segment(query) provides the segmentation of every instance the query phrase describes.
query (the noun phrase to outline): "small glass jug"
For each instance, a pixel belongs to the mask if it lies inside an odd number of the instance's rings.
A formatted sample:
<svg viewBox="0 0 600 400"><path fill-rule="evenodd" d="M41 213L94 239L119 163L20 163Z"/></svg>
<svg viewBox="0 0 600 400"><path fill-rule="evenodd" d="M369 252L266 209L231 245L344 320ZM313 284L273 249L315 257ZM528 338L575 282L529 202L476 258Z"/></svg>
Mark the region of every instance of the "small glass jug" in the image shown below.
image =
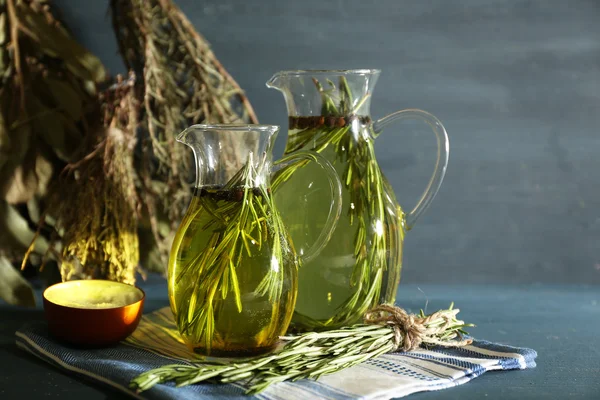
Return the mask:
<svg viewBox="0 0 600 400"><path fill-rule="evenodd" d="M269 351L277 344L279 336L284 334L291 320L297 293L297 270L301 262L309 262L325 245L334 229L341 210L341 184L331 164L314 152L301 152L272 163L272 149L278 130L278 126L264 125L225 125L193 125L178 135L178 141L191 147L195 156L196 176L195 192L184 217L178 228L171 249L168 272L168 289L171 308L183 340L190 349L201 354L219 356L250 355ZM299 161L314 161L328 174L330 185L330 197L324 207L327 219L317 240L301 254L297 253L272 199L271 173Z"/></svg>
<svg viewBox="0 0 600 400"><path fill-rule="evenodd" d="M399 111L373 122L370 115L370 104L373 90L380 72L374 69L356 70L323 70L283 71L276 73L267 83L267 87L279 90L284 95L289 118L289 130L284 155L307 150L318 152L334 166L342 183L342 216L331 239L318 257L303 265L299 272L299 292L292 323L295 330L327 330L358 322L368 309L381 303L393 303L400 279L404 235L428 207L439 189L447 167L449 146L446 131L438 119L425 111L413 109ZM403 212L388 181L379 168L374 151L374 141L385 127L396 120L417 119L426 122L434 132L438 144L435 170L422 196L413 210L407 214ZM304 228L305 224L303 205L309 209L315 200L297 202L297 189L313 181L316 172L310 164L293 166L279 173L273 182L287 181L276 194L275 198L291 236L297 244L309 241L319 231ZM311 213L314 222L325 219L317 207ZM319 189L318 182L312 190Z"/></svg>

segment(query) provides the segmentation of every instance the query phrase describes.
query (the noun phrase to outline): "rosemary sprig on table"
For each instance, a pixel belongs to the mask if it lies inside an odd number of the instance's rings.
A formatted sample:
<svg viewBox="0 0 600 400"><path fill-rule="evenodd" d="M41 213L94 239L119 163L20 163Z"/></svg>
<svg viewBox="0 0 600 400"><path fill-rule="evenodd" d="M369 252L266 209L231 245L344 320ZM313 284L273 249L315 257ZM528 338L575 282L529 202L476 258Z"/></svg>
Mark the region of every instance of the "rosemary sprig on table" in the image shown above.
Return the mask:
<svg viewBox="0 0 600 400"><path fill-rule="evenodd" d="M149 389L158 384L172 381L179 387L203 382L218 383L244 382L248 388L246 394L257 394L273 384L289 380L312 379L339 371L383 354L396 351L411 351L421 346L437 346L456 347L468 345L473 340L463 338L464 328L474 326L457 319L458 309L453 309L453 303L449 308L427 315L421 310L419 315L409 315L401 308L388 305L381 305L366 313L364 323L325 332L311 332L296 336L282 337L288 343L278 352L237 363L190 365L174 364L151 370L141 374L130 382L130 387L139 393Z"/></svg>
<svg viewBox="0 0 600 400"><path fill-rule="evenodd" d="M194 277L194 284L189 287L183 297L190 298L189 302L180 302L176 317L178 326L183 334L191 336L195 342L203 344L207 352L210 352L215 326L215 305L219 296L224 300L232 292L239 313L243 307L237 273L243 254L252 257L253 253L250 243L260 251L264 245L269 245L272 256L279 264L283 266L283 251L281 241L282 223L278 214L274 209L269 189L263 186L253 187L258 171L253 167L251 153L246 166L238 171L221 190L226 191L236 191L239 198L219 205L218 200L209 195L199 197L201 205L197 212L211 214L211 220L200 229L207 231L216 224L220 225L219 229L215 229L204 249L200 252L177 273L176 284L185 278ZM283 270L271 268L256 289L256 294L260 296L268 295L269 301L274 304L280 300L283 284Z"/></svg>
<svg viewBox="0 0 600 400"><path fill-rule="evenodd" d="M333 165L341 164L346 166L340 177L343 187L349 192L350 200L345 206L350 223L357 226L354 241L354 255L355 263L350 282L354 290L353 295L340 306L333 317L326 321L317 321L303 315L296 314L294 320L311 329L324 329L357 322L369 308L379 303L385 271L389 268L387 259L390 245L387 232L386 192L393 191L382 174L376 162L373 140L364 133L362 128L353 128L353 121L357 121L363 126L371 122L369 117L356 115L370 95L368 94L355 102L346 78L342 75L337 86L331 81L327 81L329 88L325 89L317 79L313 81L321 95L321 117L309 117L309 122L302 121L303 117L293 118L285 154L306 148L320 153L330 146L334 148L336 156L335 160L330 160ZM307 162L300 162L280 171L273 181L273 187L276 188L291 177L295 171L304 166ZM403 213L398 206L400 235L403 235ZM379 224L380 229L375 229L370 225L374 223Z"/></svg>

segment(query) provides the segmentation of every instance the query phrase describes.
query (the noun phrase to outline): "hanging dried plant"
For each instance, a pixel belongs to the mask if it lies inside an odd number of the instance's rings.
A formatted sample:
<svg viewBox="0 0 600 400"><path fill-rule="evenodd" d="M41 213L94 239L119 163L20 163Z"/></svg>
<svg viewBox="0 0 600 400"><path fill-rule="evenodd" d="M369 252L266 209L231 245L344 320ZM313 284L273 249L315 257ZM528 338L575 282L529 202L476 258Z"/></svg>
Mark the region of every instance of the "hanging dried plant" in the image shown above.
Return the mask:
<svg viewBox="0 0 600 400"><path fill-rule="evenodd" d="M101 278L133 283L140 264L149 269L164 271L173 234L190 198L194 170L189 152L174 140L175 135L191 123L237 123L257 122L251 106L240 88L214 56L207 42L196 31L180 10L169 0L111 0L111 6L115 31L125 63L134 74L126 81L121 80L100 95L97 88L108 81L105 70L99 60L74 41L65 27L53 14L48 0L0 0L0 296L22 304L32 302L31 289L26 297L18 294L27 281L7 267L22 261L21 265L43 266L50 260L60 266L60 279Z"/></svg>
<svg viewBox="0 0 600 400"><path fill-rule="evenodd" d="M34 236L35 226L45 206L44 198L57 173L69 162L78 157L77 151L86 133L86 119L97 103L96 84L104 80L106 73L100 61L75 41L65 27L53 14L46 0L0 0L0 278L6 289L0 289L0 297L12 302L28 304L31 297L31 290L23 277L9 268L21 261L24 252ZM29 260L36 266L41 262L41 255L48 251L48 242L40 235ZM53 232L53 228L46 226L43 233ZM13 284L6 284L9 279Z"/></svg>
<svg viewBox="0 0 600 400"><path fill-rule="evenodd" d="M71 161L85 133L84 121L87 114L96 102L96 84L105 79L105 71L100 62L71 38L61 23L54 18L46 1L38 0L0 0L0 65L1 71L0 103L2 118L0 129L0 138L2 157L0 161L0 192L3 199L12 204L27 202L37 194L43 194L51 175L56 159L66 162Z"/></svg>
<svg viewBox="0 0 600 400"><path fill-rule="evenodd" d="M155 266L149 265L150 260L145 259L144 265L155 270L164 270L167 262L172 236L189 202L194 171L189 152L184 146L175 142L175 135L189 125L196 123L238 123L257 122L253 110L244 93L215 57L208 44L171 0L110 0L114 29L117 35L120 51L128 68L134 70L141 78L136 93L143 104L142 125L149 133L141 142L143 156L140 160L141 195L144 206L144 217L140 237L145 238L144 228L150 226L160 254Z"/></svg>
<svg viewBox="0 0 600 400"><path fill-rule="evenodd" d="M60 270L63 280L93 278L107 279L134 284L139 258L139 249L137 233L137 218L139 211L139 203L135 185L137 180L133 161L139 105L133 93L134 76L125 82L118 76L117 83L100 96L104 121L94 126L86 140L86 156L77 162L70 164L64 169L58 182L53 188L48 213L56 219L55 227L61 232L60 242L62 249Z"/></svg>

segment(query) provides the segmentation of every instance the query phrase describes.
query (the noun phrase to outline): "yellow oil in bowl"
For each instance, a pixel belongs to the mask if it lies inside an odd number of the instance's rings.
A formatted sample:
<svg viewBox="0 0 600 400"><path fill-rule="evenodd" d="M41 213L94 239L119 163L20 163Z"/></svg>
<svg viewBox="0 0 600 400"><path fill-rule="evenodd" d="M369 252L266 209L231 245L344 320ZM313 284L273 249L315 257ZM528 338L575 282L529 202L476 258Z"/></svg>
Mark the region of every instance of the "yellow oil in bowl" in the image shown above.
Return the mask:
<svg viewBox="0 0 600 400"><path fill-rule="evenodd" d="M145 294L140 288L122 283L104 280L81 280L65 282L50 286L43 292L44 308L49 330L52 335L61 340L75 344L94 346L102 346L114 344L126 338L136 329L142 314Z"/></svg>

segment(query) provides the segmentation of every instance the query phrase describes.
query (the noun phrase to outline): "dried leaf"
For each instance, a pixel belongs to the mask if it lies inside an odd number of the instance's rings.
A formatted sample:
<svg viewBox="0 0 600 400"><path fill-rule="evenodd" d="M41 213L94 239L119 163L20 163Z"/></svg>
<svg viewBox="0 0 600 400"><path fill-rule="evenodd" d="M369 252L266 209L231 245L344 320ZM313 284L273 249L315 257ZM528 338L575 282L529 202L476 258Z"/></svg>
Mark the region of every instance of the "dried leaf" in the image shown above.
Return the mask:
<svg viewBox="0 0 600 400"><path fill-rule="evenodd" d="M0 180L2 176L1 172L3 166L10 158L10 142L9 131L5 119L2 105L3 95L4 91L0 90Z"/></svg>
<svg viewBox="0 0 600 400"><path fill-rule="evenodd" d="M68 69L75 75L84 80L91 80L95 82L103 82L106 78L106 72L102 64L99 59L89 52L72 38L62 29L48 23L45 16L32 10L28 5L21 2L17 4L16 10L18 18L25 27L30 38L39 43L40 49L49 56L62 59L65 63Z"/></svg>
<svg viewBox="0 0 600 400"><path fill-rule="evenodd" d="M70 84L60 80L48 78L45 81L56 102L60 109L68 114L71 119L76 121L81 120L83 111L82 97Z"/></svg>
<svg viewBox="0 0 600 400"><path fill-rule="evenodd" d="M8 30L6 13L0 13L0 48L1 46L0 53L0 75L4 76L5 69L8 67L9 59L8 52L5 47L8 36Z"/></svg>
<svg viewBox="0 0 600 400"><path fill-rule="evenodd" d="M4 201L0 200L0 242L5 252L9 249L15 253L22 255L24 251L34 239L35 233L30 227L28 223L12 205L8 204ZM41 254L45 254L49 248L49 244L46 239L39 236L35 243L34 252Z"/></svg>
<svg viewBox="0 0 600 400"><path fill-rule="evenodd" d="M10 204L26 203L36 195L44 195L53 172L53 166L48 160L39 153L36 154L36 149L32 149L32 155L26 158L24 163L18 165L13 169L12 174L5 182L0 182L1 187L0 196Z"/></svg>
<svg viewBox="0 0 600 400"><path fill-rule="evenodd" d="M30 149L32 133L31 126L24 120L16 120L11 126L7 123L5 127L7 130L7 140L3 151L8 156L6 160L8 165L11 162L17 164L21 163L25 156L29 153ZM2 183L1 179L5 176L0 172L0 184Z"/></svg>
<svg viewBox="0 0 600 400"><path fill-rule="evenodd" d="M27 99L27 107L30 112L31 116L30 120L33 130L38 133L40 139L49 145L57 156L62 160L67 162L70 161L73 149L72 145L68 147L63 123L63 119L61 115L58 111L49 109L45 106L31 93Z"/></svg>
<svg viewBox="0 0 600 400"><path fill-rule="evenodd" d="M8 36L7 33L7 28L8 28L7 24L7 20L6 13L2 12L4 13L0 13L0 45L4 45L6 41Z"/></svg>
<svg viewBox="0 0 600 400"><path fill-rule="evenodd" d="M3 137L4 142L1 149L3 157L2 158L3 163L0 166L0 199L4 199L16 172L16 168L23 163L26 156L30 151L31 133L32 135L31 127L26 123L17 123L15 128L8 131L8 135Z"/></svg>
<svg viewBox="0 0 600 400"><path fill-rule="evenodd" d="M22 165L18 165L13 171L13 173L9 180L4 183L3 198L10 204L16 204L28 201L34 196L37 190L38 184L37 178L31 169L27 169Z"/></svg>
<svg viewBox="0 0 600 400"><path fill-rule="evenodd" d="M10 304L14 305L30 307L35 307L35 296L32 288L25 278L16 270L6 257L0 255L0 298Z"/></svg>
<svg viewBox="0 0 600 400"><path fill-rule="evenodd" d="M29 216L30 220L36 223L40 220L41 216L39 204L38 205L39 200L37 198L33 198L27 202L27 209Z"/></svg>

